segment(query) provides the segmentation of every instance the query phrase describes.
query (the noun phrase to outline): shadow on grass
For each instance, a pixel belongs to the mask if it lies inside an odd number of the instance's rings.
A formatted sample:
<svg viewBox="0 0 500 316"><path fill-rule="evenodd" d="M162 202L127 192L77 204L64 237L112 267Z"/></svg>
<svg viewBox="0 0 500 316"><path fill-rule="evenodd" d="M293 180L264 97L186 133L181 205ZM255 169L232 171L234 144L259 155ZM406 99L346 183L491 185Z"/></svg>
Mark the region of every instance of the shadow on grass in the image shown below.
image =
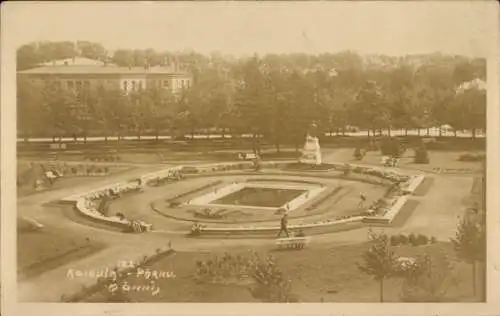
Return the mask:
<svg viewBox="0 0 500 316"><path fill-rule="evenodd" d="M419 203L419 201L409 199L403 206L392 222L392 226L395 227L399 228L403 226L413 213L415 209Z"/></svg>
<svg viewBox="0 0 500 316"><path fill-rule="evenodd" d="M427 194L434 183L434 180L436 180L432 177L425 177L422 183L418 186L414 192L414 195L417 196L423 196Z"/></svg>

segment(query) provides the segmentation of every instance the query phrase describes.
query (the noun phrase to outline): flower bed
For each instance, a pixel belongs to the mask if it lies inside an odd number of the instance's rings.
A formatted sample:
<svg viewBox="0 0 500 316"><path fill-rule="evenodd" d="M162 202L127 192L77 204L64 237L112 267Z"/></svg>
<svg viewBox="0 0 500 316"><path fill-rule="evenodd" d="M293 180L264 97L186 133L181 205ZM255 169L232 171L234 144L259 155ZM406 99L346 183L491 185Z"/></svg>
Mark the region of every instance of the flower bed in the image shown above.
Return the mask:
<svg viewBox="0 0 500 316"><path fill-rule="evenodd" d="M397 195L388 198L382 206L372 211L377 216L359 215L355 215L342 218L338 218L332 221L319 222L313 224L295 225L289 226L289 230L298 229L312 230L319 227L332 227L351 222L376 222L386 224L391 224L393 220L405 204L408 198L406 194L412 194L424 179L424 175L414 176L409 176L400 174L396 171L370 167L360 166L354 166L347 164L335 164L335 170L348 170L354 173L368 175L386 179L394 183L399 184L400 190ZM251 226L247 227L234 227L230 228L208 227L205 226L200 229L200 235L211 234L251 234L268 233L277 231L280 227L263 227L265 226L255 227Z"/></svg>
<svg viewBox="0 0 500 316"><path fill-rule="evenodd" d="M319 199L306 208L306 211L309 211L317 207L330 198L339 192L342 188L341 186L337 186L330 192L324 196L320 199Z"/></svg>
<svg viewBox="0 0 500 316"><path fill-rule="evenodd" d="M179 172L181 167L176 167L174 168L170 168L142 176L141 178L130 180L132 181L117 183L98 188L85 193L70 196L60 200L63 202L75 203L77 210L83 215L91 220L98 222L103 222L115 227L123 228L125 231L131 228L132 223L121 216L106 216L99 212L96 208L98 202L102 197L106 196L111 199L119 197L129 193L142 192L144 183L153 179L167 175L175 174L175 172ZM139 223L146 227L150 227L150 224L144 223Z"/></svg>
<svg viewBox="0 0 500 316"><path fill-rule="evenodd" d="M194 189L177 195L167 200L167 202L169 202L171 204L175 203L180 204L180 202L178 200L184 197L207 189L218 185L224 182L222 180L218 180L213 182Z"/></svg>
<svg viewBox="0 0 500 316"><path fill-rule="evenodd" d="M167 183L170 183L182 180L183 178L182 174L179 169L175 169L173 170L169 169L168 172L152 177L147 176L142 178L148 186L159 186L163 185Z"/></svg>

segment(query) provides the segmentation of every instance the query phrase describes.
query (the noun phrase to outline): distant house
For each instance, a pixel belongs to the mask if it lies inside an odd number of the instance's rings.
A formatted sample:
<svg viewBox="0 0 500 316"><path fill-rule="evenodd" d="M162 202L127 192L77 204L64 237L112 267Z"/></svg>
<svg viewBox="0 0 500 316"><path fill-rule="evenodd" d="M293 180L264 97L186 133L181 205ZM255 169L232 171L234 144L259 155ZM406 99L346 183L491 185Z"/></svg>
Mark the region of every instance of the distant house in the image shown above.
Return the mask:
<svg viewBox="0 0 500 316"><path fill-rule="evenodd" d="M170 67L160 66L150 67L146 65L143 67L122 67L100 61L78 57L50 62L33 69L18 71L18 77L27 79L34 82L49 83L72 90L90 89L101 87L108 89L120 89L126 92L137 91L151 87L156 87L170 90L175 93L187 88L191 87L193 79L191 74L177 65Z"/></svg>

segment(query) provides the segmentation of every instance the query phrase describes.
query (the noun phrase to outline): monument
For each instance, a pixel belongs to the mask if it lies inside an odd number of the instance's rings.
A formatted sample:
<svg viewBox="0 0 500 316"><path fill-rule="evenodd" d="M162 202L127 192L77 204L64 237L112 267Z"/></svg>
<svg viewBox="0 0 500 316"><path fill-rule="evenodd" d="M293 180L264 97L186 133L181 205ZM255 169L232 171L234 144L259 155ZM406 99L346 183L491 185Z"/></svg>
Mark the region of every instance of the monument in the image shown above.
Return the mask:
<svg viewBox="0 0 500 316"><path fill-rule="evenodd" d="M299 159L299 163L309 164L313 164L318 165L322 164L322 158L317 129L317 126L314 122L310 127L307 134L305 144L300 158Z"/></svg>

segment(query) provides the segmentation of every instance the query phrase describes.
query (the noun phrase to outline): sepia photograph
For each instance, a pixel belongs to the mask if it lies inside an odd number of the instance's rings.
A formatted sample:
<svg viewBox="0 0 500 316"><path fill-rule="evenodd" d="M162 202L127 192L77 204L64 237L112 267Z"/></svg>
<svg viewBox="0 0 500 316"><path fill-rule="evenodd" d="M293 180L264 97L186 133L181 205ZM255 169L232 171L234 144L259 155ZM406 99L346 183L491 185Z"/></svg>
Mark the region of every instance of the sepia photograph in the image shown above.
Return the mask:
<svg viewBox="0 0 500 316"><path fill-rule="evenodd" d="M489 278L487 224L490 218L486 194L491 163L487 143L491 136L488 100L492 21L482 14L498 7L465 2L349 3L337 2L248 2L60 2L7 4L5 30L14 44L15 73L10 81L16 101L11 107L16 160L9 163L16 176L5 183L13 187L15 214L15 256L16 302L24 303L487 303Z"/></svg>

